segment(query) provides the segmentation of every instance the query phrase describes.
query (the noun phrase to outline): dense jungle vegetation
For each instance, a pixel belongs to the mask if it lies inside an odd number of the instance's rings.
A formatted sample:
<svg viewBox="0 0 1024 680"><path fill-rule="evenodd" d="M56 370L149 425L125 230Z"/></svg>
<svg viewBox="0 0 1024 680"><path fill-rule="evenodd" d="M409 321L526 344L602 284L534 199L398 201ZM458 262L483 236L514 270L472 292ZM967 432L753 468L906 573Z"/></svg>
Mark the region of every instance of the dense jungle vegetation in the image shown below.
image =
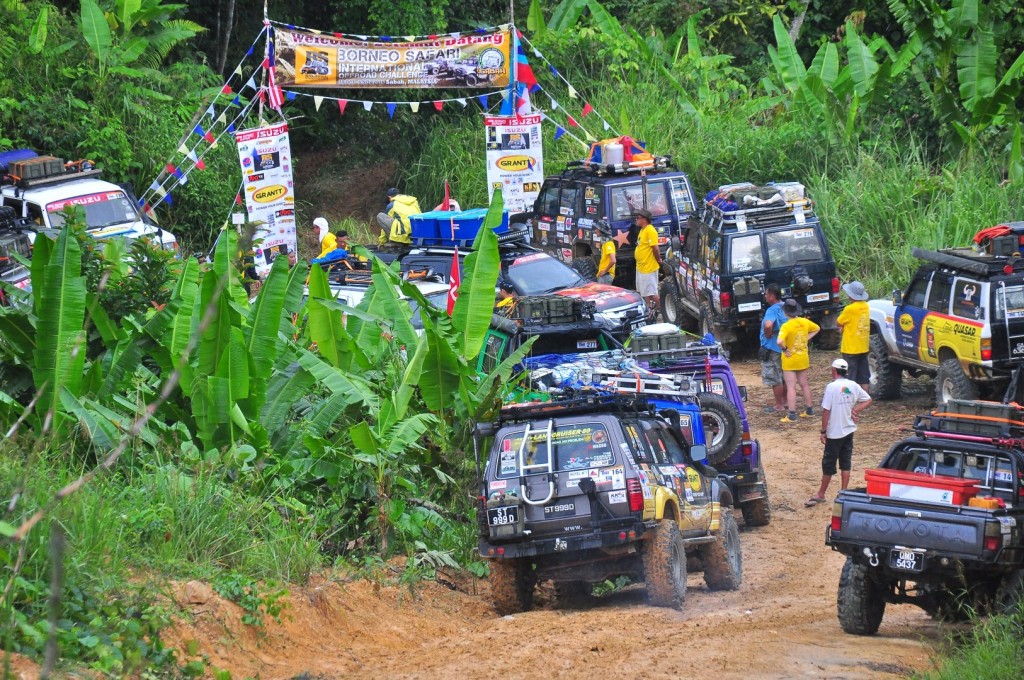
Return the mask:
<svg viewBox="0 0 1024 680"><path fill-rule="evenodd" d="M22 308L0 308L0 536L0 629L4 648L35 656L54 638L64 660L116 675L175 662L155 635L170 615L150 594L148 580L202 578L245 607L254 626L273 613L285 587L333 565L373 576L392 555L407 556L401 579L411 583L440 569L487 570L473 555L471 419L489 414L515 363L511 359L481 383L470 368L490 316L497 262L494 239L483 238L469 262L455 315L427 313L425 335L414 334L392 270L377 268L374 289L344 325L320 269L278 263L252 304L240 284L234 236L221 239L211 263L172 258L135 243L129 272L125 246L109 245L100 253L73 220L57 242L39 241L31 262L34 297ZM671 1L667 0L518 0L514 16L543 89L533 101L574 135L545 134L546 167L552 171L584 150L572 136L604 136L598 117L580 115L586 101L619 132L644 140L690 174L698 193L735 181L800 180L816 201L843 278L860 277L877 296L908 277L910 246L965 245L979 228L1024 217L1022 138L1024 11L1012 0ZM0 1L0 150L29 147L61 157L97 159L110 179L147 187L262 30L262 1L175 4L161 0ZM322 213L354 228L362 216L331 185L386 166L385 180L434 205L447 178L463 206L486 204L479 108L386 112L319 110L301 100L286 105L297 164L312 188L296 184L300 226ZM269 17L300 26L373 35L433 34L508 22L508 3L486 0L269 1ZM218 235L239 183L234 147L224 142L158 216L190 252L206 252ZM575 87L576 97L537 54L541 54ZM304 155L317 158L318 173L301 168ZM61 616L48 617L48 599L61 603ZM308 271L310 300L301 301Z"/></svg>

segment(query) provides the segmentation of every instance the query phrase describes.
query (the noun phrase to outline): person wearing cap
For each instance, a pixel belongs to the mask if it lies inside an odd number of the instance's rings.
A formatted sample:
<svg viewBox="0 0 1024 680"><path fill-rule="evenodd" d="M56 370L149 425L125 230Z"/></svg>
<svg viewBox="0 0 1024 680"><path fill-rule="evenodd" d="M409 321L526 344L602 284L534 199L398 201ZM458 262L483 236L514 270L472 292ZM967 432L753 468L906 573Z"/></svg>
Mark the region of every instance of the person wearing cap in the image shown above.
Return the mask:
<svg viewBox="0 0 1024 680"><path fill-rule="evenodd" d="M422 213L417 198L400 193L395 187L387 190L388 203L384 213L378 213L377 221L381 229L378 241L382 245L404 248L411 245L411 226L410 215Z"/></svg>
<svg viewBox="0 0 1024 680"><path fill-rule="evenodd" d="M870 375L868 363L870 332L870 311L867 302L869 296L864 285L858 281L852 281L841 287L851 301L838 316L837 321L842 334L840 350L849 367L848 378L859 384L864 391L869 391Z"/></svg>
<svg viewBox="0 0 1024 680"><path fill-rule="evenodd" d="M645 209L641 209L636 212L636 222L639 229L634 256L636 264L636 291L646 300L649 317L653 319L657 312L659 302L658 281L658 274L662 263L657 230L651 224L652 216L651 212Z"/></svg>
<svg viewBox="0 0 1024 680"><path fill-rule="evenodd" d="M776 283L771 283L766 286L764 294L767 307L762 322L759 337L760 341L759 358L761 365L761 375L763 384L772 389L775 402L773 406L764 407L767 413L781 413L786 411L786 390L781 361L782 351L777 342L778 333L787 318L783 310L780 286Z"/></svg>
<svg viewBox="0 0 1024 680"><path fill-rule="evenodd" d="M498 314L510 317L517 301L515 290L511 282L506 279L499 280L494 311Z"/></svg>
<svg viewBox="0 0 1024 680"><path fill-rule="evenodd" d="M611 285L614 281L616 269L616 243L611 237L611 226L606 222L602 220L595 223L595 230L599 232L604 240L601 246L600 253L601 254L596 278L599 283Z"/></svg>
<svg viewBox="0 0 1024 680"><path fill-rule="evenodd" d="M826 386L822 400L821 441L824 446L822 461L822 478L817 494L805 501L805 507L812 507L824 501L826 492L838 465L841 477L841 489L848 489L852 466L853 439L860 413L872 403L867 392L853 380L846 378L850 365L843 359L835 359L831 365L832 382Z"/></svg>
<svg viewBox="0 0 1024 680"><path fill-rule="evenodd" d="M329 224L326 218L322 217L316 217L313 221L314 232L319 242L321 250L319 255L315 259L322 259L338 247L337 239L335 235L330 233Z"/></svg>
<svg viewBox="0 0 1024 680"><path fill-rule="evenodd" d="M812 321L800 316L802 309L795 299L789 298L782 304L787 320L779 330L777 342L782 352L781 360L786 390L788 413L779 421L786 424L797 422L796 404L797 400L796 389L799 384L804 401L805 409L799 413L800 417L809 418L813 416L812 398L807 373L809 366L809 343L820 330L819 326Z"/></svg>

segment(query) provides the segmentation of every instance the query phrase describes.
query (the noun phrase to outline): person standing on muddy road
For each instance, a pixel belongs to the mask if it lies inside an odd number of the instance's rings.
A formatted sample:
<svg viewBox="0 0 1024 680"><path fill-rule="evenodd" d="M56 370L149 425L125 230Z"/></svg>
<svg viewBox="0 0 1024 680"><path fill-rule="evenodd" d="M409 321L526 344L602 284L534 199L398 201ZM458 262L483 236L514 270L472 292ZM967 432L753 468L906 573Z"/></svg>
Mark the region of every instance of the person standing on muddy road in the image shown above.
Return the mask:
<svg viewBox="0 0 1024 680"><path fill-rule="evenodd" d="M857 428L860 413L872 403L869 395L859 384L847 378L849 364L843 359L835 359L831 365L832 382L826 386L822 402L821 441L824 446L822 461L822 479L817 494L805 501L805 508L824 502L826 492L838 463L843 491L848 488L852 466L853 435Z"/></svg>
<svg viewBox="0 0 1024 680"><path fill-rule="evenodd" d="M639 229L635 250L636 282L636 291L646 300L649 319L654 320L659 305L658 277L662 262L657 231L651 223L652 217L651 212L645 209L641 209L636 212L636 223Z"/></svg>
<svg viewBox="0 0 1024 680"><path fill-rule="evenodd" d="M849 367L848 375L850 379L859 384L866 393L870 383L870 373L868 363L870 332L870 311L867 302L869 296L863 284L858 281L852 281L842 286L842 290L847 294L851 301L839 314L837 321L842 334L840 350Z"/></svg>
<svg viewBox="0 0 1024 680"><path fill-rule="evenodd" d="M765 413L783 413L786 409L786 392L781 361L782 351L777 342L778 332L787 319L781 299L781 290L778 284L772 283L766 287L764 295L767 306L761 326L759 355L762 381L764 385L771 388L775 401L774 405L765 407Z"/></svg>
<svg viewBox="0 0 1024 680"><path fill-rule="evenodd" d="M803 418L813 417L812 397L807 374L809 366L809 343L821 329L812 321L800 316L802 309L797 301L791 298L784 301L783 308L787 320L779 330L777 342L783 352L781 361L784 377L788 407L788 413L779 422L789 424L797 422L796 406L797 402L796 388L799 384L804 400L804 410L798 415Z"/></svg>

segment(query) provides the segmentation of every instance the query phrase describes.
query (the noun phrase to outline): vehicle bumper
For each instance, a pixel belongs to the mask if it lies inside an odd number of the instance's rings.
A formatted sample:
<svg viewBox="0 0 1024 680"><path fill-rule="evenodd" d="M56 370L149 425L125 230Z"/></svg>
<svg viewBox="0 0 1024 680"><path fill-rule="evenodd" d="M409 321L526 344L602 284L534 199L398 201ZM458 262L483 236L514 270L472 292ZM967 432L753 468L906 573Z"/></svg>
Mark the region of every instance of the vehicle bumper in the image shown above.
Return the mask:
<svg viewBox="0 0 1024 680"><path fill-rule="evenodd" d="M743 503L760 499L767 496L767 489L763 474L758 468L750 471L731 473L720 473L718 478L728 486L734 500L734 506L738 507Z"/></svg>
<svg viewBox="0 0 1024 680"><path fill-rule="evenodd" d="M1024 548L1005 546L993 551L983 551L980 556L976 553L924 550L924 569L919 572L908 572L890 567L890 554L898 547L869 541L851 540L834 537L831 527L826 527L825 543L835 551L860 560L871 565L894 577L915 580L955 577L963 571L1006 571L1018 568L1024 555ZM877 564L871 564L872 560L877 560Z"/></svg>
<svg viewBox="0 0 1024 680"><path fill-rule="evenodd" d="M536 556L622 546L637 540L643 533L645 528L643 522L628 522L612 528L607 527L589 533L546 538L530 539L525 543L514 542L502 543L492 543L484 539L478 542L478 551L481 557L491 559L505 559Z"/></svg>

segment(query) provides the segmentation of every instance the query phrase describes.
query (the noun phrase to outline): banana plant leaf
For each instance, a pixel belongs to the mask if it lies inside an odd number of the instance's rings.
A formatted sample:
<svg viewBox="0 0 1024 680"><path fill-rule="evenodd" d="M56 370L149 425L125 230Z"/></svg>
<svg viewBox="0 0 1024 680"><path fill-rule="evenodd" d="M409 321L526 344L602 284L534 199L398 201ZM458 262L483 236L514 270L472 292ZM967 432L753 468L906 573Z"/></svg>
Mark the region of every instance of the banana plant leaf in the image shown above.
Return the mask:
<svg viewBox="0 0 1024 680"><path fill-rule="evenodd" d="M479 354L493 315L495 288L500 270L500 261L497 238L492 230L500 221L504 203L500 190L496 190L482 228L478 232L474 250L465 259L458 297L453 311L452 322L459 335L458 350L470 362Z"/></svg>

